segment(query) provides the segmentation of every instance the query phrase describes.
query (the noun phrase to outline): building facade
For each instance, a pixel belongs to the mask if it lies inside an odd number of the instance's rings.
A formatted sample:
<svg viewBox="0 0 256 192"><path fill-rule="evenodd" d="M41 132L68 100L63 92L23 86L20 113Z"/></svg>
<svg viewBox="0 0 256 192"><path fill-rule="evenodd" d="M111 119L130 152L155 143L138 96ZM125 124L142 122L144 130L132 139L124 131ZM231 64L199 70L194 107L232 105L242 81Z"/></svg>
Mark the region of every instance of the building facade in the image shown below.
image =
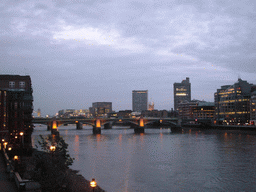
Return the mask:
<svg viewBox="0 0 256 192"><path fill-rule="evenodd" d="M178 109L178 104L182 102L186 101L190 102L191 100L191 82L190 84L189 79L187 76L185 81L184 79L181 83L175 83L173 84L174 92L174 110L177 111Z"/></svg>
<svg viewBox="0 0 256 192"><path fill-rule="evenodd" d="M10 135L17 135L21 132L25 133L24 134L23 139L26 146L31 146L31 135L33 131L32 117L33 109L33 100L32 91L33 93L30 76L8 75L0 75L0 131L8 132L2 135L2 137L7 137L14 142Z"/></svg>
<svg viewBox="0 0 256 192"><path fill-rule="evenodd" d="M256 91L255 91L253 92L252 93L250 103L250 120L252 125L256 125Z"/></svg>
<svg viewBox="0 0 256 192"><path fill-rule="evenodd" d="M200 102L199 102L197 106L192 107L192 115L193 119L209 119L213 120L214 118L215 109L215 105L214 102L206 102L202 101Z"/></svg>
<svg viewBox="0 0 256 192"><path fill-rule="evenodd" d="M222 124L233 125L231 124L237 125L242 124L249 123L250 119L250 105L251 93L251 89L253 85L239 78L237 82L232 85L229 85L221 86L221 89L217 89L217 91L214 95L215 103L215 118L216 124Z"/></svg>
<svg viewBox="0 0 256 192"><path fill-rule="evenodd" d="M92 107L89 108L90 112L91 113L93 117L107 117L108 112L109 113L112 113L112 102L94 102L96 103L92 103Z"/></svg>
<svg viewBox="0 0 256 192"><path fill-rule="evenodd" d="M200 101L199 100L195 100L189 101L185 100L183 101L178 103L177 106L177 110L178 114L181 119L193 119L193 117L192 108L198 106L198 105Z"/></svg>
<svg viewBox="0 0 256 192"><path fill-rule="evenodd" d="M148 109L148 90L133 90L132 93L132 110L135 112L141 112Z"/></svg>

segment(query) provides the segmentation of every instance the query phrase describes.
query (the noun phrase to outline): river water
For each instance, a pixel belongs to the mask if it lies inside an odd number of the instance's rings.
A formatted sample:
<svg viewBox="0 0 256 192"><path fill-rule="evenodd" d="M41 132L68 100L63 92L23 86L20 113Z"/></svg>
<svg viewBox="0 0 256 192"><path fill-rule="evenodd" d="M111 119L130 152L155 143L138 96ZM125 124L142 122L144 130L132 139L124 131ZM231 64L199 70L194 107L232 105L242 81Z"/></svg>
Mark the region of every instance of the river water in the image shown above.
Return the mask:
<svg viewBox="0 0 256 192"><path fill-rule="evenodd" d="M184 129L184 133L171 133L171 129L146 129L144 134L134 134L134 129L115 127L111 130L102 130L101 135L93 135L91 127L83 126L84 130L76 130L75 124L67 126L62 126L58 128L60 134L69 145L69 152L75 160L71 168L77 170L88 180L95 178L100 187L109 192L129 192L140 191L144 192L187 191L256 191L256 132L230 131L210 130L204 131L189 129ZM33 145L35 145L40 135L46 136L51 133L46 130L46 126L36 126L32 136Z"/></svg>

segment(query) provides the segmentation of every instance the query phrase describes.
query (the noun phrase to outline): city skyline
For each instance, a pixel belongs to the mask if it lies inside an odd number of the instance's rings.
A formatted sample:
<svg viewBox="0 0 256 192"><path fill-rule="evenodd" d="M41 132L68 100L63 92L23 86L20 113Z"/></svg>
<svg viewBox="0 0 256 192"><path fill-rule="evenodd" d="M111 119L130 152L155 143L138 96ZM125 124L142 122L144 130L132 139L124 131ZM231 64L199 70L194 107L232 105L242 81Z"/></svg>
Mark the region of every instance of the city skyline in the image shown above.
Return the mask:
<svg viewBox="0 0 256 192"><path fill-rule="evenodd" d="M0 3L2 9L0 13L2 30L0 34L1 74L20 75L30 75L32 83L34 100L34 110L41 109L42 116L49 114L53 115L61 109L73 108L78 109L89 108L93 102L102 102L107 101L113 103L113 110L117 111L127 109L132 109L132 90L148 90L148 98L154 101L155 109L161 110L174 108L173 95L173 83L182 81L189 76L191 85L191 98L214 102L214 94L220 86L233 84L240 78L256 85L255 71L256 56L253 48L256 42L255 33L255 11L256 4L253 0L240 2L240 1L225 2L215 1L200 2L178 1L140 2L126 1L122 2L81 0L77 1L35 1L31 0L23 1L5 0Z"/></svg>

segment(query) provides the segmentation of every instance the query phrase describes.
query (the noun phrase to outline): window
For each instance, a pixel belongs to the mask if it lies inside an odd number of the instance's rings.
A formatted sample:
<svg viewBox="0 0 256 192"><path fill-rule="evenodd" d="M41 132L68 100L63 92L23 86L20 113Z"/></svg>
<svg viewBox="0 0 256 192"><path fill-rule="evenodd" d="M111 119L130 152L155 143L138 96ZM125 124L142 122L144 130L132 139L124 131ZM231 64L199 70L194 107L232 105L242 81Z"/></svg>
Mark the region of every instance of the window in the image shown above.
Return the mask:
<svg viewBox="0 0 256 192"><path fill-rule="evenodd" d="M21 88L25 88L25 82L24 81L20 81L19 84L20 89Z"/></svg>
<svg viewBox="0 0 256 192"><path fill-rule="evenodd" d="M14 88L15 86L15 82L14 81L10 81L9 84L9 88Z"/></svg>

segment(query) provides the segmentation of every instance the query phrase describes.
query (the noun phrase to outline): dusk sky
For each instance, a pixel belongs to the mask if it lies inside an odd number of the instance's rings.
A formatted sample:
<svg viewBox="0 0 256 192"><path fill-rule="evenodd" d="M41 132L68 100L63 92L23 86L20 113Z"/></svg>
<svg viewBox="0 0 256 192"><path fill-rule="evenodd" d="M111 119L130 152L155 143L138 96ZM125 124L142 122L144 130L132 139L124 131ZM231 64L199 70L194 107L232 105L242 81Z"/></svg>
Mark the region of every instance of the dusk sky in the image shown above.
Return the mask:
<svg viewBox="0 0 256 192"><path fill-rule="evenodd" d="M192 99L198 99L208 101L214 101L214 92L223 85L234 84L239 77L256 85L256 0L226 0L214 1L168 0L158 1L146 0L140 1L120 0L116 1L102 0L14 0L2 0L0 6L0 74L30 75L32 80L34 103L34 110L40 108L43 115L49 114L53 115L61 109L88 109L95 102L100 102L104 101L113 103L113 110L119 110L132 109L132 90L148 90L149 96L149 101L154 101L156 110L164 109L169 110L173 107L173 83L180 82L187 77L190 78Z"/></svg>

